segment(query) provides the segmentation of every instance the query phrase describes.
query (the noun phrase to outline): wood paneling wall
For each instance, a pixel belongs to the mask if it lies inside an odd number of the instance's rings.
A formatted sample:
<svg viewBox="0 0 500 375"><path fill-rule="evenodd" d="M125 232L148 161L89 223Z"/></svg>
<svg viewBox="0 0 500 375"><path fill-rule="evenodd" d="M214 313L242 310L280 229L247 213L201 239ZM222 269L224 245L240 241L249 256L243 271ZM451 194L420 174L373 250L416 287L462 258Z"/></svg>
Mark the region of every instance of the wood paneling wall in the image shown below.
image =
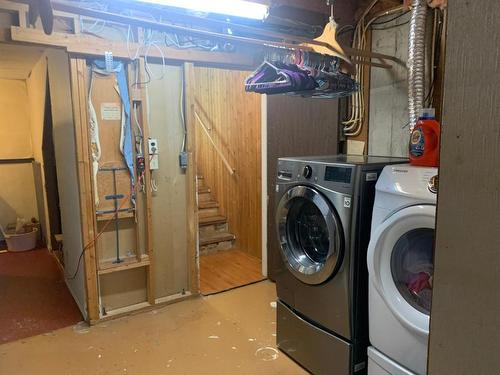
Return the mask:
<svg viewBox="0 0 500 375"><path fill-rule="evenodd" d="M495 0L478 1L452 1L449 5L442 127L440 182L438 201L433 300L431 318L428 375L450 374L457 375L498 374L500 366L499 348L500 328L500 301L498 297L500 286L500 168L500 51L500 8Z"/></svg>
<svg viewBox="0 0 500 375"><path fill-rule="evenodd" d="M275 223L275 191L277 159L281 157L296 156L329 155L338 153L338 100L310 99L280 95L267 96L266 104L267 120L267 181L268 203L267 245L268 251L268 276L272 279L276 263L281 261Z"/></svg>
<svg viewBox="0 0 500 375"><path fill-rule="evenodd" d="M198 172L202 174L219 203L222 213L227 216L230 231L236 235L236 247L255 257L261 258L261 101L259 95L244 92L244 81L250 72L200 67L195 67L195 93L187 93L194 96L196 110L205 124L211 128L210 134L236 172L231 175L214 149L199 123L195 123L197 148L196 153Z"/></svg>

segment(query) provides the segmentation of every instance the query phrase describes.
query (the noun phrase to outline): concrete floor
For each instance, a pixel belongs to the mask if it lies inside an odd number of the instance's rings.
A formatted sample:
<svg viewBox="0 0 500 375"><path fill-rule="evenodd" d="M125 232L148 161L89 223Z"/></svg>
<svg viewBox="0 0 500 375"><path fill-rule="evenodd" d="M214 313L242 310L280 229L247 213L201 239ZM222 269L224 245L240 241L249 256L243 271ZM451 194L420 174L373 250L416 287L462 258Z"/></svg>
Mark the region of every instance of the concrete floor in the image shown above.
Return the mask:
<svg viewBox="0 0 500 375"><path fill-rule="evenodd" d="M8 344L0 345L0 374L149 374L285 374L290 375L307 373L276 349L276 309L271 306L276 297L274 284L265 281L217 295L185 301L157 310L89 327L81 324Z"/></svg>

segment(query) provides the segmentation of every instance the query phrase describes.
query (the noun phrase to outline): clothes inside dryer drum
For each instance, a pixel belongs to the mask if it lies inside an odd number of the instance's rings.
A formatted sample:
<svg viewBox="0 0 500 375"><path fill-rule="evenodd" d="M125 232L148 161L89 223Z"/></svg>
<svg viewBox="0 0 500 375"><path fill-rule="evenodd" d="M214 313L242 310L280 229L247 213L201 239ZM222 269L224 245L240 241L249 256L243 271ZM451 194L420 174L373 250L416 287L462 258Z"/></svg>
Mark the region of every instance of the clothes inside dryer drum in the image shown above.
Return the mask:
<svg viewBox="0 0 500 375"><path fill-rule="evenodd" d="M397 241L392 252L391 259L391 269L393 278L398 290L408 303L421 312L429 315L431 306L432 290L434 230L429 228L419 228L406 233Z"/></svg>

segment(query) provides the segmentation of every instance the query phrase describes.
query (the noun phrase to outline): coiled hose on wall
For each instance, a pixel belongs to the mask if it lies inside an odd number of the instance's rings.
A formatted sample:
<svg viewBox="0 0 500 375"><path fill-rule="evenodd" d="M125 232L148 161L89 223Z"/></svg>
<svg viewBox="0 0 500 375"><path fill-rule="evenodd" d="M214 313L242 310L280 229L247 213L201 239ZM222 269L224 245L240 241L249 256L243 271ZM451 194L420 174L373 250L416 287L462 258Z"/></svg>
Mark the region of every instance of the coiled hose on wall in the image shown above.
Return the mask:
<svg viewBox="0 0 500 375"><path fill-rule="evenodd" d="M427 4L425 0L412 0L411 5L412 6L409 34L409 49L407 66L408 70L408 92L409 118L410 130L412 130L418 120L419 114L424 104L425 76L425 36L427 9Z"/></svg>

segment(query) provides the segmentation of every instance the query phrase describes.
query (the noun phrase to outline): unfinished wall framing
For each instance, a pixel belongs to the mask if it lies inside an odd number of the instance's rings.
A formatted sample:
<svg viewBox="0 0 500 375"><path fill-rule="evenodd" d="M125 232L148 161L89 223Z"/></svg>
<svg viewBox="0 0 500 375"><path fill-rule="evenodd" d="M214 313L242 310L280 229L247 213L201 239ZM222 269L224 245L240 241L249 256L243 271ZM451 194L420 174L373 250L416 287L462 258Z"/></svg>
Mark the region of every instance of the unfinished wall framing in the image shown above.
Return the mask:
<svg viewBox="0 0 500 375"><path fill-rule="evenodd" d="M26 28L27 6L0 1L1 26L10 27L9 33L0 34L0 41L27 43L66 49L50 53L49 70L53 76L55 67L68 70L68 81L60 81L66 85L53 86L58 114L53 110L57 134L64 118L64 128L73 123L74 148L66 151L75 153L74 185L68 180L71 157L58 167L58 173L65 174L61 181L76 189L75 193L68 191L62 192L64 202L70 196L78 196L78 210L71 211L79 219L73 221L80 232L76 235L66 223L65 251L72 251L68 256L68 283L75 286L71 289L89 321L94 322L189 297L198 293L199 275L197 259L196 165L193 121L189 121L189 109L186 118L189 166L185 172L178 166L178 156L184 135L180 105L181 93L194 88L193 65L185 61L224 66L252 67L253 55L244 49L241 53L209 52L163 48L163 54L168 56L167 65L160 64L157 58L163 56L155 49L149 50L149 67L154 77L163 76L162 80L150 80L145 72L144 50L139 52L137 65L130 60L129 51L118 28L127 29L126 24L105 28L100 37L81 34L79 16L55 11L56 23L55 32L49 36L44 34L39 24L34 28ZM88 98L92 99L97 117L101 123L100 133L103 149L99 167L123 167L123 159L118 148L120 119L115 117L119 101L113 77L94 77L92 93L89 89L92 59L103 59L104 51L111 51L116 59L122 58L126 66L132 114L132 127L138 122L143 130L145 140L151 134L160 144L159 160L160 168L151 175L146 161L145 179L148 185L144 193L136 193L136 207L133 211L129 201L122 206L130 210L119 214L121 258L126 261L114 264L116 242L112 210L114 206L106 197L115 194L110 171L100 171L94 186ZM117 193L129 197L130 191L126 171L117 171ZM151 191L148 184L153 177L159 187L159 191ZM62 65L67 52L70 56L67 68ZM56 152L61 158L61 144L56 141ZM141 28L133 28L134 35L143 35ZM63 220L69 218L70 212L64 209ZM94 192L102 204L96 205ZM104 111L106 116L111 114L111 118L102 120ZM140 46L135 44L128 47L135 50ZM136 81L149 83L137 85ZM147 111L154 106L155 111ZM10 6L3 8L5 2Z"/></svg>
<svg viewBox="0 0 500 375"><path fill-rule="evenodd" d="M121 106L114 75L99 75L90 69L92 62L85 59L71 58L72 64L74 111L81 115L76 125L81 131L77 134L80 174L80 187L82 208L85 212L84 238L85 262L87 273L87 289L91 322L185 297L191 295L189 281L185 270L188 262L187 251L187 218L174 229L175 222L166 223L164 219L173 204L178 204L176 211L189 215L185 205L186 185L181 169L168 161L176 158L179 148L167 146L168 139L174 139L180 146L183 134L180 124L180 115L176 121L174 115L164 123L162 114L148 115L148 97L156 105L162 104L156 101L171 89L160 81L147 86L136 82L145 82L144 61L140 59L137 64L123 64L128 73L128 85L130 97L132 137L142 133L142 149L134 149L134 168L135 190L130 190L131 182L119 147L122 121ZM99 139L102 151L96 181L92 169L92 142L90 138L88 102L90 97L99 125ZM147 146L151 124L159 144L159 155L166 155L160 162L166 168L154 171L159 188L153 190L150 185L151 175ZM138 151L145 155L144 190L138 182L136 160ZM177 104L181 90L180 67L169 67L169 74L173 77L177 76ZM158 259L161 266L156 273L154 265ZM177 129L177 136L170 134L170 127ZM153 255L153 248L159 249L157 259ZM153 232L153 223L157 224L159 229ZM90 91L90 74L94 74ZM117 232L119 245L117 254ZM165 69L160 66L151 69ZM113 198L118 198L116 205Z"/></svg>

